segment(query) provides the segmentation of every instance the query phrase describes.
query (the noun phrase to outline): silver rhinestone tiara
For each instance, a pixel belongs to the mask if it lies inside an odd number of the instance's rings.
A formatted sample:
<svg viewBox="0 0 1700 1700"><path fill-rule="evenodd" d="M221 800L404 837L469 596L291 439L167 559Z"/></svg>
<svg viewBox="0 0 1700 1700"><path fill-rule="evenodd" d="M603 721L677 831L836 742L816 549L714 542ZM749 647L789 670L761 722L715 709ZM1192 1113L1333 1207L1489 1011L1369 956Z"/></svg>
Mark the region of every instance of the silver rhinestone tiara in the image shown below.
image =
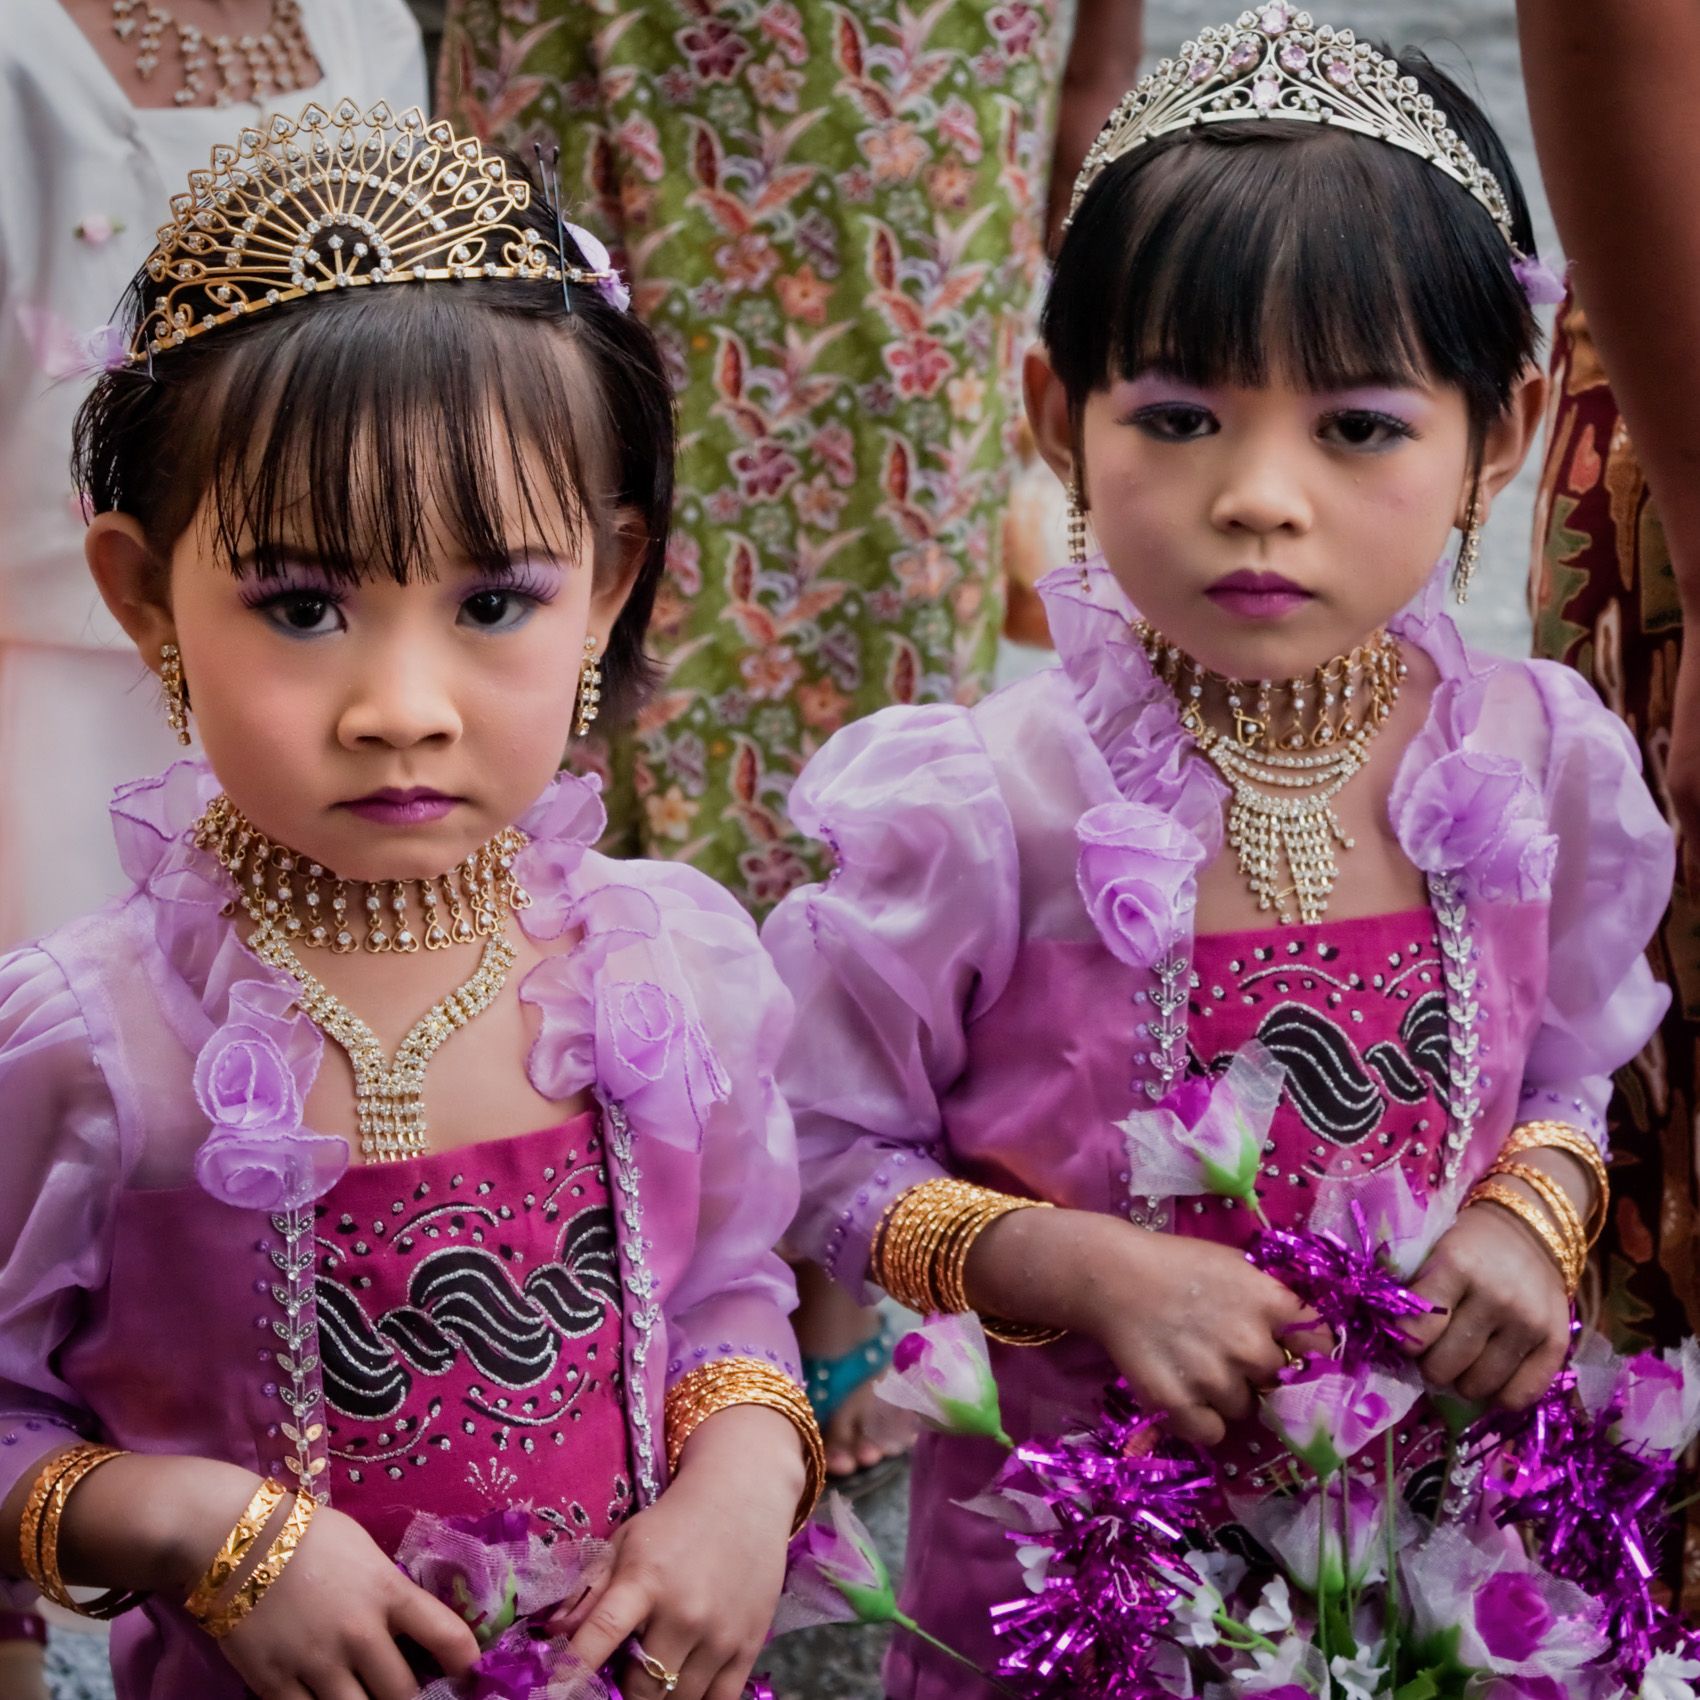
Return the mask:
<svg viewBox="0 0 1700 1700"><path fill-rule="evenodd" d="M1157 137L1198 125L1268 118L1326 124L1380 140L1423 157L1470 193L1491 215L1508 245L1517 253L1508 200L1501 185L1451 127L1446 113L1393 61L1357 39L1352 31L1316 25L1311 15L1280 0L1243 12L1234 24L1211 27L1183 45L1177 57L1164 60L1120 102L1089 151L1075 183L1069 211L1071 221L1091 185L1108 165Z"/></svg>

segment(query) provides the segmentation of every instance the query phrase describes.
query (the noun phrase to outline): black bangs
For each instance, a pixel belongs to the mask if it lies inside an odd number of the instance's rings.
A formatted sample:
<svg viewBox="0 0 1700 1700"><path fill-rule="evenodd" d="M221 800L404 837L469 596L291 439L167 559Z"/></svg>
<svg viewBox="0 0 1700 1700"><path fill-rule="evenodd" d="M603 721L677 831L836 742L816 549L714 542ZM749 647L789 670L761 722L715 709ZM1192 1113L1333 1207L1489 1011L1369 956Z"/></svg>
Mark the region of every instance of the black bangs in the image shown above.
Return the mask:
<svg viewBox="0 0 1700 1700"><path fill-rule="evenodd" d="M1328 391L1368 382L1436 382L1461 388L1477 435L1508 405L1515 381L1538 350L1538 331L1504 239L1486 209L1433 165L1388 143L1310 123L1252 120L1186 130L1149 144L1109 166L1085 197L1060 250L1040 328L1076 413L1094 389L1153 367L1200 386L1258 387L1278 373L1312 391ZM1520 249L1534 254L1526 204L1503 148L1472 101L1418 54L1399 61L1438 102L1511 199Z"/></svg>
<svg viewBox="0 0 1700 1700"><path fill-rule="evenodd" d="M581 527L595 549L584 565L619 572L643 533L636 580L604 654L604 713L611 721L640 702L653 677L642 644L665 561L673 491L674 429L671 387L654 336L590 287L529 280L479 279L370 286L284 304L159 354L151 375L132 368L107 374L96 385L77 420L74 473L96 510L135 517L160 563L204 508L216 548L236 573L269 576L307 558L333 580L418 579L444 559L500 574L526 549L573 560Z"/></svg>
<svg viewBox="0 0 1700 1700"><path fill-rule="evenodd" d="M248 337L229 346L199 413L186 423L185 460L210 467L210 510L218 550L239 570L268 576L307 556L332 580L355 581L382 575L403 582L425 575L433 558L459 558L486 571L500 571L527 548L571 559L570 544L585 521L598 558L610 559L613 536L612 472L599 448L612 434L606 409L576 350L544 319L469 312L443 288L397 286L313 304L292 322L256 320Z"/></svg>

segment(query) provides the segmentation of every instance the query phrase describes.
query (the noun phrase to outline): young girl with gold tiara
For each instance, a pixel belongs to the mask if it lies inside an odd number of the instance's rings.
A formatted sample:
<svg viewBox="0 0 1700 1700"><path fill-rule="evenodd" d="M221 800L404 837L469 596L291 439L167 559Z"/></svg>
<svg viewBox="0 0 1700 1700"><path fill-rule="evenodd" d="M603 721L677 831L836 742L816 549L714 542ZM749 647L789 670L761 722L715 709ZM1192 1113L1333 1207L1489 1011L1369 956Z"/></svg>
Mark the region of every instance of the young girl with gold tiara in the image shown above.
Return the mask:
<svg viewBox="0 0 1700 1700"><path fill-rule="evenodd" d="M1621 728L1569 671L1472 653L1445 612L1447 534L1461 529L1456 585L1467 590L1481 524L1522 460L1542 409L1529 290L1540 278L1526 206L1503 147L1473 101L1418 55L1397 62L1273 0L1193 42L1123 100L1086 160L1028 369L1028 411L1043 452L1072 495L1073 561L1041 585L1061 664L972 708L890 709L839 733L802 773L790 806L839 858L833 878L787 899L764 934L799 1009L780 1077L797 1121L805 1200L795 1239L850 1288L988 1316L1006 1429L1017 1441L1090 1414L1116 1373L1181 1437L1218 1449L1222 1474L1256 1496L1278 1451L1254 1414L1309 1322L1293 1294L1241 1256L1256 1224L1245 1203L1180 1187L1172 1140L1228 1089L1270 1094L1255 1156L1257 1204L1276 1227L1300 1225L1343 1176L1407 1191L1433 1236L1414 1285L1437 1308L1412 1327L1427 1389L1520 1408L1544 1391L1561 1365L1589 1228L1604 1212L1604 1114L1613 1075L1653 1031L1663 1000L1641 955L1670 893L1672 842ZM916 1458L905 1606L925 1629L995 1664L989 1605L1024 1593L1008 1533L972 1508L1002 1456L989 1441L929 1435ZM1397 1427L1402 1489L1431 1508L1445 1488L1444 1428L1426 1396ZM889 1694L935 1700L968 1692L957 1669L900 1635L886 1674Z"/></svg>
<svg viewBox="0 0 1700 1700"><path fill-rule="evenodd" d="M516 1505L559 1536L611 1537L613 1564L565 1625L591 1667L614 1659L628 1696L734 1700L767 1631L794 1519L810 1505L822 1462L787 1319L794 1289L773 1248L797 1200L791 1125L772 1078L789 1002L737 905L688 868L600 858L597 787L556 772L570 736L641 696L644 630L665 555L673 454L668 378L603 254L508 162L418 116L343 106L240 133L177 196L129 305L127 358L100 380L78 423L77 467L93 501L87 555L105 600L161 679L171 724L206 753L118 791L112 817L132 892L0 962L0 1571L109 1616L120 1699L402 1700L418 1691L419 1650L456 1675L480 1653L470 1626L391 1563L414 1512L500 1519Z"/></svg>

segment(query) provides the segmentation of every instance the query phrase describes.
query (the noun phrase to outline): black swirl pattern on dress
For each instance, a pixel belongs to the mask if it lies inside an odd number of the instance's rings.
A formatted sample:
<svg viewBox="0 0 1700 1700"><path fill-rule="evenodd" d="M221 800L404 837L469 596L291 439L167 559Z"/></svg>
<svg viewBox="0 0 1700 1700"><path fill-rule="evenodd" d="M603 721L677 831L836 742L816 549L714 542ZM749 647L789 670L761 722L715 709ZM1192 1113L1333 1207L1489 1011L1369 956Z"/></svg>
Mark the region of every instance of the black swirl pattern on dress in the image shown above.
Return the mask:
<svg viewBox="0 0 1700 1700"><path fill-rule="evenodd" d="M1376 1070L1388 1095L1400 1103L1413 1106L1421 1103L1429 1096L1430 1083L1414 1065L1402 1045L1390 1040L1384 1040L1370 1047L1365 1053L1365 1060Z"/></svg>
<svg viewBox="0 0 1700 1700"><path fill-rule="evenodd" d="M1344 1030L1323 1014L1300 1004L1286 1003L1272 1011L1258 1024L1257 1039L1286 1067L1286 1091L1309 1131L1336 1144L1355 1144L1379 1124L1387 1101Z"/></svg>
<svg viewBox="0 0 1700 1700"><path fill-rule="evenodd" d="M444 1374L463 1353L484 1377L514 1391L533 1387L553 1373L566 1342L595 1333L610 1310L618 1312L620 1295L615 1227L610 1209L602 1204L582 1211L565 1224L554 1260L534 1268L516 1288L501 1255L478 1245L455 1245L426 1254L409 1274L408 1303L370 1320L352 1290L323 1273L316 1281L325 1401L333 1412L364 1420L383 1420L403 1407L415 1375Z"/></svg>
<svg viewBox="0 0 1700 1700"><path fill-rule="evenodd" d="M1440 989L1424 992L1412 1003L1401 1022L1400 1037L1412 1061L1431 1079L1442 1094L1448 1090L1450 1047L1445 995Z"/></svg>

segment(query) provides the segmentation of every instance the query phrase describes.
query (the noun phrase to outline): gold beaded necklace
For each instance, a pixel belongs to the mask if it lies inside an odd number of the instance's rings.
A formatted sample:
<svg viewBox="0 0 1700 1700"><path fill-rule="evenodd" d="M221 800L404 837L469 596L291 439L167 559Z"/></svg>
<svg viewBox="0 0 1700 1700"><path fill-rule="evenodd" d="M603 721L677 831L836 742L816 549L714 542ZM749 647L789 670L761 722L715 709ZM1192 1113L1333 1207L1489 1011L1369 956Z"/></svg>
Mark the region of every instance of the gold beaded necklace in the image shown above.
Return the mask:
<svg viewBox="0 0 1700 1700"><path fill-rule="evenodd" d="M1133 628L1155 673L1177 694L1184 726L1232 790L1227 836L1260 909L1275 911L1281 923L1321 921L1338 877L1336 850L1355 847L1334 813L1333 799L1366 763L1370 743L1393 711L1406 670L1396 639L1383 630L1357 649L1283 685L1267 680L1252 684L1211 673L1141 620ZM1220 690L1234 722L1232 735L1209 727L1202 714L1206 687Z"/></svg>
<svg viewBox="0 0 1700 1700"><path fill-rule="evenodd" d="M513 873L514 859L529 840L518 829L506 829L449 873L429 879L364 883L365 951L406 953L464 943L486 939L479 965L470 978L422 1015L389 1059L371 1028L301 963L296 945L344 954L357 949L349 920L350 888L360 886L268 840L222 795L211 804L194 827L194 843L217 859L237 884L227 914L240 907L256 925L247 943L258 957L294 980L303 1012L347 1053L356 1081L356 1116L362 1157L384 1163L422 1154L429 1148L423 1095L426 1066L445 1040L489 1007L501 993L517 954L505 931L504 914L528 907L530 898ZM414 906L422 913L417 936L410 917ZM439 901L450 911L445 927Z"/></svg>

